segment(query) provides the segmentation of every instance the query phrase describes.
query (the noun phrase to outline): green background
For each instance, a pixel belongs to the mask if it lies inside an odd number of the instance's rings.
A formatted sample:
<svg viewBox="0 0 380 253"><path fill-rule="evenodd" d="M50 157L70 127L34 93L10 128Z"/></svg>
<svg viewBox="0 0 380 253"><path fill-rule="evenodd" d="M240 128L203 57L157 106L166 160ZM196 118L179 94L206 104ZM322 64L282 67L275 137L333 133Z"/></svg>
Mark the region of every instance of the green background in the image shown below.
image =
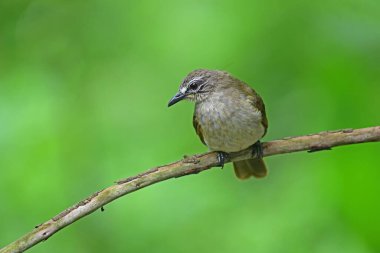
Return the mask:
<svg viewBox="0 0 380 253"><path fill-rule="evenodd" d="M380 124L380 2L376 0L346 1L255 0L181 1L94 1L0 0L0 246L4 246L71 205L120 178L134 175L155 166L178 160L185 154L201 153L207 150L200 142L192 127L193 104L184 101L169 109L167 103L187 73L196 68L224 69L253 86L262 96L266 104L269 121L269 130L265 140L343 128L358 128ZM32 248L30 252L225 252L294 253L298 252L345 253L380 252L380 168L380 143L366 143L310 154L304 152L266 158L270 173L265 180L239 181L234 177L231 166L157 184L122 198L105 207L105 212L98 211L61 231L47 241Z"/></svg>

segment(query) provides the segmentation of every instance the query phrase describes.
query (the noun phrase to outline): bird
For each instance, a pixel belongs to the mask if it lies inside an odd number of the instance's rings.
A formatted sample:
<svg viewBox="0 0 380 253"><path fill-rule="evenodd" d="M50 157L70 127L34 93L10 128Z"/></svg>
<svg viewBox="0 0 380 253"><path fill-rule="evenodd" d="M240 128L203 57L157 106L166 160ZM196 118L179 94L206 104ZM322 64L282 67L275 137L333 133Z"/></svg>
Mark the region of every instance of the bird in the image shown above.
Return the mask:
<svg viewBox="0 0 380 253"><path fill-rule="evenodd" d="M193 126L202 143L206 145L210 151L216 151L218 155L218 160L222 168L225 160L229 153L237 152L252 147L252 151L256 154L255 158L232 162L236 176L240 179L246 179L252 177L261 178L267 176L267 169L263 160L263 155L262 146L259 140L266 134L268 127L268 122L266 114L264 102L257 92L244 82L236 78L227 72L220 70L196 69L189 73L184 79L179 87L178 92L169 100L168 107L172 106L182 100L188 100L196 103L193 116Z"/></svg>

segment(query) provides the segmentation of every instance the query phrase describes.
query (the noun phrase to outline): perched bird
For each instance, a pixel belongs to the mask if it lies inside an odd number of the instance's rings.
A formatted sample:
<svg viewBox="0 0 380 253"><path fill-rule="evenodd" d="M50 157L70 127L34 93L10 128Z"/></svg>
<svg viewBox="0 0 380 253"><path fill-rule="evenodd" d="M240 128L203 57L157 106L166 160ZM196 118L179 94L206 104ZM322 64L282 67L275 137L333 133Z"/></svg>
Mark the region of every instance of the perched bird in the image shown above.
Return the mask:
<svg viewBox="0 0 380 253"><path fill-rule="evenodd" d="M238 178L245 179L254 176L259 178L266 176L267 170L262 157L262 152L260 140L266 133L268 126L264 103L260 96L253 89L243 82L224 71L201 69L190 72L180 86L178 91L173 98L169 101L168 106L171 106L184 99L195 102L195 109L193 117L193 125L202 142L212 151L218 151L218 158L222 167L227 154L228 153L240 151L251 146L257 155L257 158L233 162L234 169Z"/></svg>

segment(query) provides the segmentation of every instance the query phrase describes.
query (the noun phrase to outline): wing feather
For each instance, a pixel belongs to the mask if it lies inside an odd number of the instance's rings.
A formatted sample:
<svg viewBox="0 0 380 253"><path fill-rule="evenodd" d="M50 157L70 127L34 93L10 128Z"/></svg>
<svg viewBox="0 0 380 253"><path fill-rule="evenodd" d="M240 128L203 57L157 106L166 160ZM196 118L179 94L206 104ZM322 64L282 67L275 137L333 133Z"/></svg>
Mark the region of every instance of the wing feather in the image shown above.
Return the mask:
<svg viewBox="0 0 380 253"><path fill-rule="evenodd" d="M204 142L204 137L203 137L201 125L199 123L195 113L194 112L193 119L193 125L196 132L203 144L206 145L205 140Z"/></svg>
<svg viewBox="0 0 380 253"><path fill-rule="evenodd" d="M265 106L263 101L256 91L246 84L242 82L241 82L243 90L248 94L252 96L248 96L249 99L251 104L257 109L261 112L262 116L262 124L264 127L265 131L263 136L266 134L268 126L268 120L266 114Z"/></svg>

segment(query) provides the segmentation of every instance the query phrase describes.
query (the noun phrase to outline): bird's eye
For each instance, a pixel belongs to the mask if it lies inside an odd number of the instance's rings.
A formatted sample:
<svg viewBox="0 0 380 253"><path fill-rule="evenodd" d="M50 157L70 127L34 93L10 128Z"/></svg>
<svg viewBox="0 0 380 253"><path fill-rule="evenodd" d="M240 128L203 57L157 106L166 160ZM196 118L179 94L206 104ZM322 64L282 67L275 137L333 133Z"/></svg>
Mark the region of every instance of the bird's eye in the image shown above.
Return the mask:
<svg viewBox="0 0 380 253"><path fill-rule="evenodd" d="M195 90L197 87L198 86L197 83L191 83L189 86L189 87L191 90Z"/></svg>
<svg viewBox="0 0 380 253"><path fill-rule="evenodd" d="M192 81L189 85L189 88L192 90L197 90L197 89L202 82L202 80L196 80Z"/></svg>

